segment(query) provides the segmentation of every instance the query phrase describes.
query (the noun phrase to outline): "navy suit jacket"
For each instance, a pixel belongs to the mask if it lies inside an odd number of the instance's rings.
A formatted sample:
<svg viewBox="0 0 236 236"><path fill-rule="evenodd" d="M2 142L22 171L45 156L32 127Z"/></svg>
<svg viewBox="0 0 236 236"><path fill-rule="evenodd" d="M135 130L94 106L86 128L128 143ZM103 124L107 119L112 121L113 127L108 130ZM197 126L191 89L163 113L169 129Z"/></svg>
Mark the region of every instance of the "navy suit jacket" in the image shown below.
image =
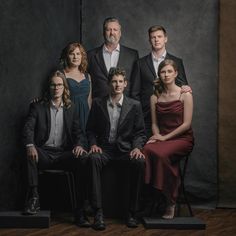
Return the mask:
<svg viewBox="0 0 236 236"><path fill-rule="evenodd" d="M141 104L137 101L128 97L124 96L121 112L118 124L116 140L116 144L119 151L125 153L129 152L135 148L141 149L145 143L146 138L145 134L145 130L143 117L142 113ZM94 100L92 106L87 124L87 131L88 139L90 146L94 145L103 146L103 144L107 144L108 142L110 131L110 123L109 114L107 108L107 102L108 96L103 98L98 98Z"/></svg>
<svg viewBox="0 0 236 236"><path fill-rule="evenodd" d="M92 98L108 96L109 92L108 77L108 72L106 68L105 63L103 56L103 45L99 47L92 50L88 51L88 71L91 77L92 85ZM128 82L128 86L126 87L125 94L129 96L130 90L130 77L133 66L135 62L138 58L138 51L124 46L120 44L120 53L117 67L121 67L122 68L126 71L126 77Z"/></svg>
<svg viewBox="0 0 236 236"><path fill-rule="evenodd" d="M36 103L32 103L30 106L30 110L23 129L23 145L29 144L33 144L39 147L43 146L49 137L51 124L50 107L49 103L41 102ZM72 149L73 147L78 145L84 147L85 143L85 138L80 128L79 119L75 110L73 103L70 108L63 107L64 136L63 138L64 142L63 149Z"/></svg>
<svg viewBox="0 0 236 236"><path fill-rule="evenodd" d="M135 65L134 66L131 81L131 86L132 84L130 95L133 98L140 101L141 102L145 120L150 118L150 97L153 93L154 91L154 87L153 82L156 78L157 76L154 67L151 53L146 56L136 61ZM176 57L168 53L167 54L165 59L172 59L177 65L178 71L178 75L176 79L176 83L178 86L187 85L188 83L186 78L185 71L183 64L182 59Z"/></svg>

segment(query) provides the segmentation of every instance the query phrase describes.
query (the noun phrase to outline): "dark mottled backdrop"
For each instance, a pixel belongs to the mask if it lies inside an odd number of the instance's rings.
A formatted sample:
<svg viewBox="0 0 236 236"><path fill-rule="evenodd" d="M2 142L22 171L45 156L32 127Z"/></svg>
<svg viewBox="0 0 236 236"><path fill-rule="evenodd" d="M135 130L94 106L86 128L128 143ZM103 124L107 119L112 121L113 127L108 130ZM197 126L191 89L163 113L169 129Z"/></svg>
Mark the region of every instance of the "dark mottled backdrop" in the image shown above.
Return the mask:
<svg viewBox="0 0 236 236"><path fill-rule="evenodd" d="M165 0L148 1L134 0L126 1L102 0L98 1L92 0L81 1L71 0L32 1L28 0L2 0L0 4L1 17L0 22L0 94L1 98L0 109L0 184L1 188L0 201L0 209L13 209L21 205L25 177L20 136L22 123L28 110L28 104L33 97L40 95L45 79L50 71L57 65L61 49L70 41L82 39L87 50L102 44L102 23L104 18L112 15L120 17L122 25L122 43L139 50L140 56L147 54L150 49L148 41L147 29L153 24L160 24L166 27L169 38L167 47L169 52L183 58L189 83L193 89L194 101L194 113L193 124L196 140L196 144L192 153L187 174L187 189L198 202L205 203L209 206L215 206L217 195L217 149L218 128L217 124L218 102L218 17L219 10L218 0L183 0L179 1Z"/></svg>
<svg viewBox="0 0 236 236"><path fill-rule="evenodd" d="M102 27L103 19L111 15L119 17L122 24L122 43L130 47L138 49L141 57L150 52L147 30L152 25L159 24L164 26L167 31L169 39L167 46L167 50L183 59L186 70L188 81L193 90L194 100L194 108L193 127L196 139L194 150L191 156L186 181L187 189L193 196L199 200L214 206L217 193L217 99L218 77L218 1L192 0L173 1L171 0L146 1L136 0L118 2L113 0L105 0L99 1L99 7L97 7L97 1L84 1L83 8L83 25L82 30L83 42L88 49L101 44L102 40Z"/></svg>

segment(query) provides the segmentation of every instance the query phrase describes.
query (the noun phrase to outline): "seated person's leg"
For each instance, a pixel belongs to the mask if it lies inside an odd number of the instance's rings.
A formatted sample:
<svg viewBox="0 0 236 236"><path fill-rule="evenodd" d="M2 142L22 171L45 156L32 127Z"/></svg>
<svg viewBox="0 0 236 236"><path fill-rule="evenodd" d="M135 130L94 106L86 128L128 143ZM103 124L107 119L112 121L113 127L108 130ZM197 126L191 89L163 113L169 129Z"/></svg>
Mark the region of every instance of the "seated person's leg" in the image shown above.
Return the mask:
<svg viewBox="0 0 236 236"><path fill-rule="evenodd" d="M137 227L136 214L139 209L139 202L142 186L144 182L144 176L145 160L142 158L136 158L138 159L132 158L134 159L130 159L129 164L130 171L129 172L130 189L129 208L127 223L128 228L129 227Z"/></svg>
<svg viewBox="0 0 236 236"><path fill-rule="evenodd" d="M37 213L40 209L39 199L38 188L38 169L45 169L51 165L51 161L47 153L44 149L36 147L37 157L36 159L33 159L28 156L27 157L28 178L28 188L25 205L24 214L28 214L32 215Z"/></svg>
<svg viewBox="0 0 236 236"><path fill-rule="evenodd" d="M139 207L139 200L143 183L144 183L144 178L145 160L142 158L131 158L130 154L128 152L127 154L120 156L119 155L119 160L123 162L129 169L128 174L129 172L129 177L128 175L129 181L129 193L128 206L129 208L127 214L126 225L131 228L134 228L138 226L138 223L136 219L136 212L138 211Z"/></svg>
<svg viewBox="0 0 236 236"><path fill-rule="evenodd" d="M74 209L75 224L81 227L90 227L91 225L87 216L86 217L85 206L85 201L88 197L87 194L88 170L87 166L88 154L84 153L78 157L75 157L75 156L71 151L67 151L62 153L58 159L54 162L53 168L71 171L73 172L75 178L76 194L76 202L77 204L76 209Z"/></svg>
<svg viewBox="0 0 236 236"><path fill-rule="evenodd" d="M105 225L103 217L102 204L101 182L101 173L103 166L105 166L108 162L110 158L108 154L106 154L103 150L103 154L97 153L92 153L89 155L88 164L89 182L90 188L89 193L90 191L90 201L95 213L93 228L96 230L104 230L106 226Z"/></svg>

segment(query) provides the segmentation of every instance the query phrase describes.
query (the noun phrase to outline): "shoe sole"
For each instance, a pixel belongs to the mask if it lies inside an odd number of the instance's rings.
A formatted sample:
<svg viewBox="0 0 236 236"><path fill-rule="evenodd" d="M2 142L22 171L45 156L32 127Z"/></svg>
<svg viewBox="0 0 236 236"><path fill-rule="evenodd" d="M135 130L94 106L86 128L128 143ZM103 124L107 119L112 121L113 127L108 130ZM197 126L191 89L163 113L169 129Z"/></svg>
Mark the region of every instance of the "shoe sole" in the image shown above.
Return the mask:
<svg viewBox="0 0 236 236"><path fill-rule="evenodd" d="M25 215L33 215L37 214L40 210L40 208L37 208L36 211L32 212L33 211L26 211L21 214Z"/></svg>

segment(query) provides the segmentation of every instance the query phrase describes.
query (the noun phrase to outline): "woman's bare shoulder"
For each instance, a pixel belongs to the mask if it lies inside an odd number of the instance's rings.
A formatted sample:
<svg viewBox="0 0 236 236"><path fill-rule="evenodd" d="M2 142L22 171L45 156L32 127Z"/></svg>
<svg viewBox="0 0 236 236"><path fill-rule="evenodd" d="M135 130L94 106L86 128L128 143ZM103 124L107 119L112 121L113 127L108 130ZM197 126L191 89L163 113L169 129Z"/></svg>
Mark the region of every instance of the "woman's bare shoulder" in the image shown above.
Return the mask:
<svg viewBox="0 0 236 236"><path fill-rule="evenodd" d="M154 93L152 96L151 94L150 100L151 102L155 102L156 103L158 99L158 98Z"/></svg>

